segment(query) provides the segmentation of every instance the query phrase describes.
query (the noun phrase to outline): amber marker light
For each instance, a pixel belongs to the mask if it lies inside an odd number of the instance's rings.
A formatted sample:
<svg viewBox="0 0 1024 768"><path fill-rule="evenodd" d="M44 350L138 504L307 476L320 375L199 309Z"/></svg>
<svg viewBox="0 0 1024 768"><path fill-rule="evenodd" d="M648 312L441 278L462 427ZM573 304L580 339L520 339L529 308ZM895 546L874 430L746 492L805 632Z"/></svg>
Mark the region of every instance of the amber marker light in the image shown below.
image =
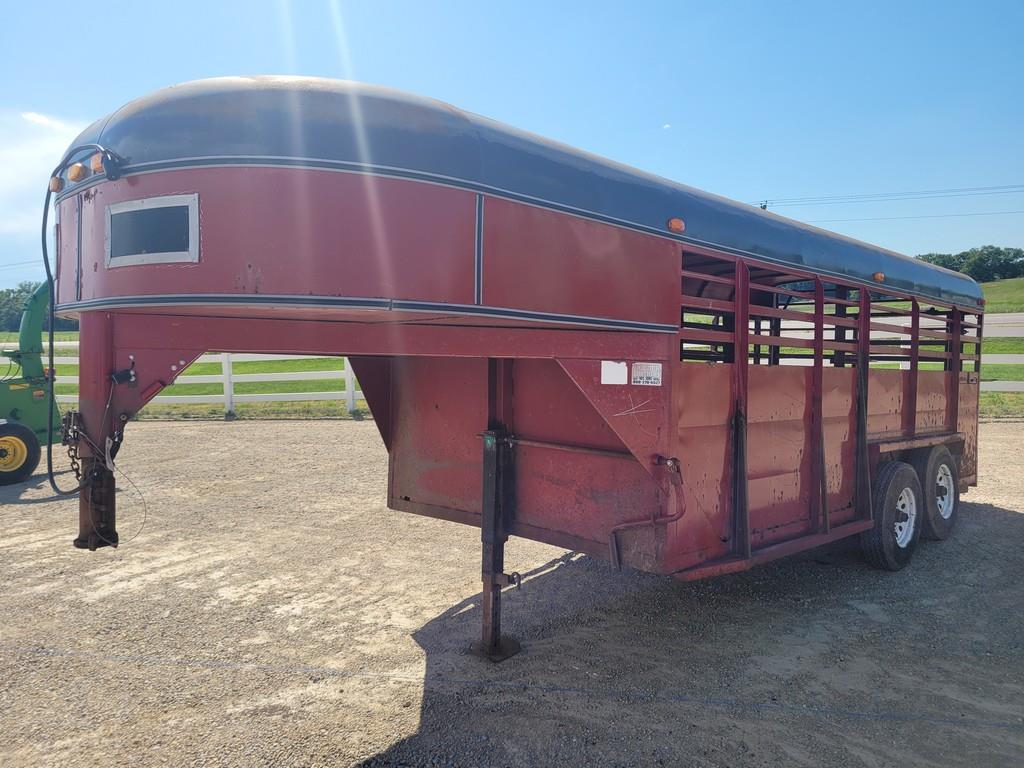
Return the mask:
<svg viewBox="0 0 1024 768"><path fill-rule="evenodd" d="M885 282L885 274L882 272L875 272L872 277L874 281L879 282Z"/></svg>
<svg viewBox="0 0 1024 768"><path fill-rule="evenodd" d="M90 159L89 165L93 173L103 173L104 171L103 157L102 153L95 153Z"/></svg>
<svg viewBox="0 0 1024 768"><path fill-rule="evenodd" d="M74 163L68 168L67 175L68 179L72 182L77 182L86 178L89 174L88 169L81 163Z"/></svg>
<svg viewBox="0 0 1024 768"><path fill-rule="evenodd" d="M671 231L677 233L681 233L685 231L685 223L683 219L675 217L669 219L667 223L667 228Z"/></svg>
<svg viewBox="0 0 1024 768"><path fill-rule="evenodd" d="M54 176L50 178L48 185L50 192L57 193L61 191L64 186L64 181L58 176Z"/></svg>

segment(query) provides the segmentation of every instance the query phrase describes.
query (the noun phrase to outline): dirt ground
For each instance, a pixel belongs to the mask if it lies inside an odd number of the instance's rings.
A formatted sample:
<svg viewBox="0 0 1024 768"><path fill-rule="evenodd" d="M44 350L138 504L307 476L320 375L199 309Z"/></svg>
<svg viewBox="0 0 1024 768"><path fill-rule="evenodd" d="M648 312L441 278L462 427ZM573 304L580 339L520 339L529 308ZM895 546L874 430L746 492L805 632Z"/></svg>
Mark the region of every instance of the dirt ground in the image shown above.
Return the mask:
<svg viewBox="0 0 1024 768"><path fill-rule="evenodd" d="M506 598L505 626L524 643L525 652L497 666L466 654L478 631L479 531L385 509L386 456L372 422L147 423L131 424L120 462L138 490L119 478L121 548L91 553L71 549L77 512L71 500L50 501L42 473L28 486L0 489L0 766L20 766L595 765L738 766L1012 766L1024 762L1024 424L983 424L980 487L966 496L959 530L949 542L921 544L909 569L896 575L870 570L848 546L791 558L747 573L694 584L613 569L589 558L514 538L508 547L507 566L530 577Z"/></svg>

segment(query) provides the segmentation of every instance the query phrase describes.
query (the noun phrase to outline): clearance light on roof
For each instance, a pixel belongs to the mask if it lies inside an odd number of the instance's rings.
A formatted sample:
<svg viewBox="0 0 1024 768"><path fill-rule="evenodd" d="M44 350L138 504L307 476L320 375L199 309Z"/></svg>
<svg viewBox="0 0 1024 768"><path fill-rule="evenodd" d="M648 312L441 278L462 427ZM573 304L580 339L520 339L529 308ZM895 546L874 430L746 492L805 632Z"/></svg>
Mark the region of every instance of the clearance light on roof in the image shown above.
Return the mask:
<svg viewBox="0 0 1024 768"><path fill-rule="evenodd" d="M81 163L74 163L68 168L67 175L68 179L73 182L78 182L88 177L90 171Z"/></svg>
<svg viewBox="0 0 1024 768"><path fill-rule="evenodd" d="M885 274L882 272L875 272L872 276L874 281L879 282L885 282Z"/></svg>
<svg viewBox="0 0 1024 768"><path fill-rule="evenodd" d="M685 223L683 219L679 218L670 218L667 223L667 228L671 231L677 233L682 233L685 229Z"/></svg>

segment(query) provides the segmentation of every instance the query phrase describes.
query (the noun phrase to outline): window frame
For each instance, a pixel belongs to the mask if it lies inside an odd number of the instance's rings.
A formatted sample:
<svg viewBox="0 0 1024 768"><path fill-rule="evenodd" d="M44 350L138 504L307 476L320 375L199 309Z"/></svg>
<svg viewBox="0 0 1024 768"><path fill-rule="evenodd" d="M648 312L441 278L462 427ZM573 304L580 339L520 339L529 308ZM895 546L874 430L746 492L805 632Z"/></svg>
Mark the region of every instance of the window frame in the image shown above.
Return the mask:
<svg viewBox="0 0 1024 768"><path fill-rule="evenodd" d="M105 264L108 269L129 266L152 264L198 263L200 259L199 236L199 193L187 193L149 197L108 204L105 209ZM186 207L188 212L188 250L172 251L111 256L112 224L113 216L134 211L149 210L170 207Z"/></svg>

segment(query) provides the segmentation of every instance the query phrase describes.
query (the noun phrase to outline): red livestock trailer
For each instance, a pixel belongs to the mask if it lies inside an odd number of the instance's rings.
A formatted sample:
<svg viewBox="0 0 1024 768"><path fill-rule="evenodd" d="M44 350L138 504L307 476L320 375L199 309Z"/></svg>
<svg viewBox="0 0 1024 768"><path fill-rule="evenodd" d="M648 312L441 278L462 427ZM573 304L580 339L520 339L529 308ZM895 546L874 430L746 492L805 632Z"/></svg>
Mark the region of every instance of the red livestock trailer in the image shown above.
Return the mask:
<svg viewBox="0 0 1024 768"><path fill-rule="evenodd" d="M498 660L517 648L500 636L500 594L517 577L505 573L502 547L510 534L570 548L626 566L691 580L730 572L857 534L871 563L894 570L906 564L920 535L943 539L953 528L960 494L976 482L978 381L983 299L970 278L601 159L427 99L356 84L316 78L218 78L174 87L130 103L85 130L50 179L57 212L56 311L81 319L80 402L63 427L81 466L78 548L117 545L113 464L132 417L197 357L209 351L348 355L390 456L388 503L391 508L482 527L484 654Z"/></svg>

